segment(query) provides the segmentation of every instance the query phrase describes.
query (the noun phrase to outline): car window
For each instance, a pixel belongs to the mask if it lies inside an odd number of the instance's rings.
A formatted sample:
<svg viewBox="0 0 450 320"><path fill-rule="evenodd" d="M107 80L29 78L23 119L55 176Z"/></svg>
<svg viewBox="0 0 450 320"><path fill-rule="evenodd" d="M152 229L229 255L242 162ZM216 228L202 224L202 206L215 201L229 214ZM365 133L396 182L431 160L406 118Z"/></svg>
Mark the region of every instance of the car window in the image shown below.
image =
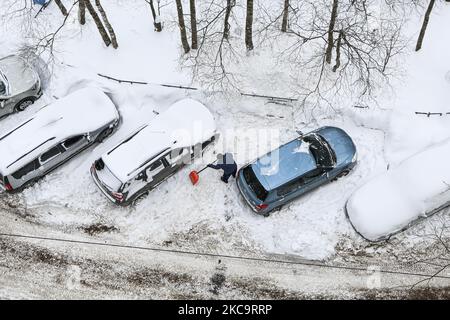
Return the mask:
<svg viewBox="0 0 450 320"><path fill-rule="evenodd" d="M155 161L151 166L150 166L148 170L151 172L152 171L156 171L163 166L163 162L160 160Z"/></svg>
<svg viewBox="0 0 450 320"><path fill-rule="evenodd" d="M283 196L295 191L296 190L305 183L305 179L301 177L285 184L278 188L277 193L278 195Z"/></svg>
<svg viewBox="0 0 450 320"><path fill-rule="evenodd" d="M67 139L65 142L62 143L63 146L66 150L70 148L76 144L83 139L83 136L81 135Z"/></svg>
<svg viewBox="0 0 450 320"><path fill-rule="evenodd" d="M36 158L35 160L24 166L14 173L11 175L16 179L20 179L24 176L28 174L33 171L37 170L40 166L40 164L38 160Z"/></svg>
<svg viewBox="0 0 450 320"><path fill-rule="evenodd" d="M55 146L43 154L42 155L40 158L41 163L44 163L59 155L61 152L58 146Z"/></svg>
<svg viewBox="0 0 450 320"><path fill-rule="evenodd" d="M212 137L212 138L206 141L202 144L202 149L204 149L213 142L215 141L215 136Z"/></svg>
<svg viewBox="0 0 450 320"><path fill-rule="evenodd" d="M0 96L6 95L6 86L3 81L0 80Z"/></svg>
<svg viewBox="0 0 450 320"><path fill-rule="evenodd" d="M263 201L267 198L268 194L268 191L264 189L264 188L260 182L257 178L251 166L248 166L243 169L243 174L244 178L249 186L253 191L259 200Z"/></svg>
<svg viewBox="0 0 450 320"><path fill-rule="evenodd" d="M179 149L175 149L170 152L170 159L175 159L181 155L183 154L183 152L187 149L185 148L181 148Z"/></svg>

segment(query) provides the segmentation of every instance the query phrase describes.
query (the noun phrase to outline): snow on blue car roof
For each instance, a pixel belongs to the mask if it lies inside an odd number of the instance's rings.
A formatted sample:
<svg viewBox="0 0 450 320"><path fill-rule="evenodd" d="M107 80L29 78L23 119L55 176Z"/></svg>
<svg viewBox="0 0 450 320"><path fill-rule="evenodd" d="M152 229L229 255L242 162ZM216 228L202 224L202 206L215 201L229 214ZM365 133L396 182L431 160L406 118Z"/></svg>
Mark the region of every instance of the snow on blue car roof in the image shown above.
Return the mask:
<svg viewBox="0 0 450 320"><path fill-rule="evenodd" d="M265 189L269 191L274 189L316 168L317 167L315 159L309 150L309 144L299 139L296 139L272 151L256 160L251 166L256 176Z"/></svg>

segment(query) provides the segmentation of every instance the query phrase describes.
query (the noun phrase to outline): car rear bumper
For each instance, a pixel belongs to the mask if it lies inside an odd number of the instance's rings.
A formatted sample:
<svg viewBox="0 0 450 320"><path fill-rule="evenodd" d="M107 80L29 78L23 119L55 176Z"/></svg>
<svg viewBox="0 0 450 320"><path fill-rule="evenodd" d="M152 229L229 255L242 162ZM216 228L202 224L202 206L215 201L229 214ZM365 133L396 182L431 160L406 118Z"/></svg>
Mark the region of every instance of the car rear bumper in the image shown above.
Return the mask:
<svg viewBox="0 0 450 320"><path fill-rule="evenodd" d="M242 197L247 204L255 213L259 213L249 200L245 195L245 194L241 188L239 181L239 179L236 180L236 181L238 189Z"/></svg>
<svg viewBox="0 0 450 320"><path fill-rule="evenodd" d="M106 197L109 200L115 204L119 205L123 205L124 204L118 201L117 201L103 185L98 178L95 167L93 164L90 169L91 175L95 183L100 190Z"/></svg>

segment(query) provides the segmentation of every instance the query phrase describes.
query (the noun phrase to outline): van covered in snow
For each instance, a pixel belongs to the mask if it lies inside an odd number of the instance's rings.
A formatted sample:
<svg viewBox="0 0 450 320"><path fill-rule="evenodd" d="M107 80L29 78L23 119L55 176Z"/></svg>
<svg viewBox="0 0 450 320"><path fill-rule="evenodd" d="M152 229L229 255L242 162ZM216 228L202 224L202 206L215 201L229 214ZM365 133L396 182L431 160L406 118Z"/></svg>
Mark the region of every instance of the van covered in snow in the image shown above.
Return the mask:
<svg viewBox="0 0 450 320"><path fill-rule="evenodd" d="M106 94L98 89L92 88L85 88L77 91L42 108L30 118L0 137L0 189L8 191L17 191L42 177L96 142L101 142L112 133L119 122L119 114L114 104Z"/></svg>
<svg viewBox="0 0 450 320"><path fill-rule="evenodd" d="M396 167L370 181L357 190L349 199L346 205L346 213L353 227L361 236L370 241L380 241L389 239L394 234L405 230L422 219L428 217L450 205L450 172L447 161L450 157L450 139L446 142L436 145L405 160Z"/></svg>
<svg viewBox="0 0 450 320"><path fill-rule="evenodd" d="M91 174L96 184L108 199L119 205L127 205L144 196L194 158L203 154L206 148L212 145L218 138L214 117L204 105L197 101L190 99L184 99L172 105L164 112L155 117L150 123L141 127L98 159L91 167Z"/></svg>

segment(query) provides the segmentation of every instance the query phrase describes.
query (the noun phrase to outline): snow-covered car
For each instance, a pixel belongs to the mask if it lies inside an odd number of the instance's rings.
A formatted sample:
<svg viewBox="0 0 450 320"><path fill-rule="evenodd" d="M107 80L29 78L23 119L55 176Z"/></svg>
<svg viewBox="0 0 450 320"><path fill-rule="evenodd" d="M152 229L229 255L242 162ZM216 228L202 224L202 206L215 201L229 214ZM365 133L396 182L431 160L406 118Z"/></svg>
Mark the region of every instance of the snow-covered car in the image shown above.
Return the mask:
<svg viewBox="0 0 450 320"><path fill-rule="evenodd" d="M302 195L326 183L347 175L353 169L357 162L357 154L355 145L349 135L341 129L333 127L323 127L301 136L283 145L240 169L237 176L237 185L240 192L247 203L255 212L267 217L273 210L278 209Z"/></svg>
<svg viewBox="0 0 450 320"><path fill-rule="evenodd" d="M91 168L91 174L97 186L110 201L120 205L128 205L145 196L153 189L196 157L201 156L207 148L217 141L218 135L214 118L210 111L200 102L190 99L183 99L170 106L166 111L158 115L148 124L140 128L94 162Z"/></svg>
<svg viewBox="0 0 450 320"><path fill-rule="evenodd" d="M25 110L29 106L42 95L41 82L38 73L34 70L32 66L19 56L11 55L0 59L0 118L9 114Z"/></svg>
<svg viewBox="0 0 450 320"><path fill-rule="evenodd" d="M94 88L86 88L74 92L41 109L30 118L7 133L0 137L0 188L9 192L21 190L29 184L39 179L81 152L96 142L101 142L112 134L120 119L119 113L111 99L101 90Z"/></svg>
<svg viewBox="0 0 450 320"><path fill-rule="evenodd" d="M422 219L426 218L450 205L450 172L447 161L450 157L450 139L446 142L436 145L405 160L396 167L370 181L357 190L348 200L346 206L346 213L356 232L369 241L380 241L389 239L392 235L405 230Z"/></svg>

